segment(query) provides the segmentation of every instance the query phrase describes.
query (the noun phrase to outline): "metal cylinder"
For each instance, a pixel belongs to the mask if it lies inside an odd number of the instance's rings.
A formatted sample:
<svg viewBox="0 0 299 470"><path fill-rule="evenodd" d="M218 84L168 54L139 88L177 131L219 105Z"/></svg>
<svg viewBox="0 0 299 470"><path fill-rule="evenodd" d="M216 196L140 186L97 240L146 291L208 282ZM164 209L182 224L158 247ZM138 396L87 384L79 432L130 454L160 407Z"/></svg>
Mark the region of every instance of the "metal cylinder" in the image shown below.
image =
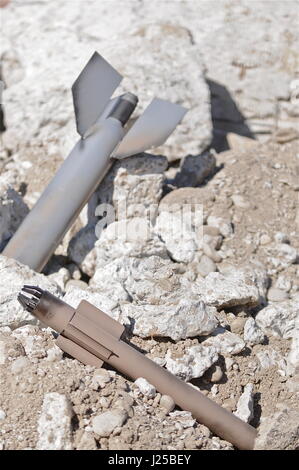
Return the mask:
<svg viewBox="0 0 299 470"><path fill-rule="evenodd" d="M60 242L111 166L111 154L123 137L124 131L121 122L113 117L108 117L99 125L95 131L85 139L81 139L75 146L37 202L6 247L2 254L15 259L37 271L41 271Z"/></svg>
<svg viewBox="0 0 299 470"><path fill-rule="evenodd" d="M247 450L253 449L256 436L256 429L241 420L234 415L211 400L190 385L184 382L139 352L131 346L122 341L118 341L114 346L114 354L106 361L113 367L127 376L135 380L140 377L142 377L155 386L158 391L163 394L170 395L178 406L192 413L193 417L206 426L217 435L230 442L240 449Z"/></svg>

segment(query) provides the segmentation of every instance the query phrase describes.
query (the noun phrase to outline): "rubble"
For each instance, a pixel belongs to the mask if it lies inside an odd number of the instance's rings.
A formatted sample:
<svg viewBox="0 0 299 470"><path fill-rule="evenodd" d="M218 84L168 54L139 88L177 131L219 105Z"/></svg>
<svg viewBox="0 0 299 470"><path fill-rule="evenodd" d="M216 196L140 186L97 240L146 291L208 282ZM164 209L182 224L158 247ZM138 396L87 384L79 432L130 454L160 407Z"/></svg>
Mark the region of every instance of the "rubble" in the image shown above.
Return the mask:
<svg viewBox="0 0 299 470"><path fill-rule="evenodd" d="M284 407L284 408L263 420L260 425L258 437L256 441L255 448L257 450L294 450L298 449L299 441L299 414L297 410Z"/></svg>
<svg viewBox="0 0 299 470"><path fill-rule="evenodd" d="M239 336L226 330L222 327L218 327L217 329L212 332L212 335L201 343L204 346L213 346L218 353L223 355L238 354L245 348L245 344L242 338Z"/></svg>
<svg viewBox="0 0 299 470"><path fill-rule="evenodd" d="M36 448L39 450L70 450L73 448L71 436L71 420L73 415L73 411L70 403L66 396L54 392L45 394L42 407L41 414L38 421L38 440Z"/></svg>
<svg viewBox="0 0 299 470"><path fill-rule="evenodd" d="M188 348L183 355L178 355L169 350L167 351L166 358L166 368L172 373L185 381L190 381L191 379L200 377L217 361L218 357L217 350L213 347L203 346L199 344L199 345Z"/></svg>
<svg viewBox="0 0 299 470"><path fill-rule="evenodd" d="M259 327L267 334L271 334L275 336L279 336L285 338L291 338L295 325L295 320L298 316L299 312L299 308L298 295L292 299L281 302L276 302L266 307L259 311L256 317L256 322Z"/></svg>
<svg viewBox="0 0 299 470"><path fill-rule="evenodd" d="M116 409L108 411L96 416L92 420L92 429L95 434L98 438L102 437L106 437L110 435L116 428L120 428L124 424L128 417L126 410Z"/></svg>
<svg viewBox="0 0 299 470"><path fill-rule="evenodd" d="M253 403L253 384L249 383L244 387L244 390L238 401L237 405L237 409L235 413L234 414L241 419L246 422L249 423L251 422L254 416Z"/></svg>

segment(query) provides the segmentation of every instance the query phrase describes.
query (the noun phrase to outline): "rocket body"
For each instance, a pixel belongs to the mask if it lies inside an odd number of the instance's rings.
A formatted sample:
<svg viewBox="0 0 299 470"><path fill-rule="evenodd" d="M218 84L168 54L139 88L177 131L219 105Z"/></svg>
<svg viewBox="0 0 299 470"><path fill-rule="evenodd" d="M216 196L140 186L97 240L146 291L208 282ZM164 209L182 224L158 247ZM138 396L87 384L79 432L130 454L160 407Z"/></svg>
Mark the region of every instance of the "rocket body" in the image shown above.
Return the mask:
<svg viewBox="0 0 299 470"><path fill-rule="evenodd" d="M60 333L57 340L57 345L63 350L83 363L99 367L105 362L133 380L142 377L155 386L160 393L170 395L178 406L192 413L193 417L206 426L217 435L230 442L240 449L253 449L257 430L217 404L197 390L154 362L138 351L123 339L124 326L88 302L83 300L76 309L70 306L48 292L35 287L25 286L19 297L20 303L43 322ZM38 289L37 297L28 299L24 294L34 292Z"/></svg>
<svg viewBox="0 0 299 470"><path fill-rule="evenodd" d="M111 154L124 136L124 130L121 122L112 116L100 122L86 139L80 139L64 162L31 211L20 226L15 234L8 244L3 252L4 255L15 259L37 271L41 271L54 251L85 205L109 169L112 163Z"/></svg>

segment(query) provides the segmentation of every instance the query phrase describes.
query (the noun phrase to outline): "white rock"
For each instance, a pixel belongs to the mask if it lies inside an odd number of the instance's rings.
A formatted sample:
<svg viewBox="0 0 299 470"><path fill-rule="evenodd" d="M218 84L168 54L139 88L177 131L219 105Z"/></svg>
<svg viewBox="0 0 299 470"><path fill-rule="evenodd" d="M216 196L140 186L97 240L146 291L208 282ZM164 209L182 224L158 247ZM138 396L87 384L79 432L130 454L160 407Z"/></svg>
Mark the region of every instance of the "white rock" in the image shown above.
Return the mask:
<svg viewBox="0 0 299 470"><path fill-rule="evenodd" d="M269 416L268 416L261 421L257 438L255 442L255 450L294 450L298 449L299 418L299 413L297 409L288 408L284 406L282 409Z"/></svg>
<svg viewBox="0 0 299 470"><path fill-rule="evenodd" d="M199 251L198 238L195 230L187 223L184 220L181 213L162 211L156 219L155 231L164 242L167 250L173 260L180 262L188 263L192 261L197 251ZM192 214L190 212L190 220Z"/></svg>
<svg viewBox="0 0 299 470"><path fill-rule="evenodd" d="M209 305L212 305L218 308L225 308L242 305L251 306L256 306L259 302L259 293L257 288L247 277L244 273L242 275L240 272L222 273L215 272L207 275L204 280L200 279L194 284L193 291L198 293L202 300Z"/></svg>
<svg viewBox="0 0 299 470"><path fill-rule="evenodd" d="M277 279L274 285L274 287L282 290L283 291L288 292L291 290L292 286L292 280L282 274L280 274Z"/></svg>
<svg viewBox="0 0 299 470"><path fill-rule="evenodd" d="M48 349L47 352L47 357L46 359L50 362L54 362L59 361L61 360L63 356L63 352L58 346L54 345L54 347Z"/></svg>
<svg viewBox="0 0 299 470"><path fill-rule="evenodd" d="M127 412L124 410L119 409L115 409L103 413L96 416L92 418L92 427L93 431L97 436L102 437L108 437L115 429L123 426L126 421L128 417Z"/></svg>
<svg viewBox="0 0 299 470"><path fill-rule="evenodd" d="M156 394L156 388L151 384L144 378L140 377L141 378L136 379L134 383L138 388L141 393L149 398L153 398Z"/></svg>
<svg viewBox="0 0 299 470"><path fill-rule="evenodd" d="M254 397L253 390L253 384L249 383L244 387L244 390L238 401L237 405L237 409L235 413L234 414L239 418L244 421L248 423L253 419L254 413L253 404L254 406L253 395Z"/></svg>
<svg viewBox="0 0 299 470"><path fill-rule="evenodd" d="M116 209L116 220L139 217L148 218L152 220L155 218L160 200L162 195L162 190L164 179L164 175L159 173L153 174L130 174L126 168L119 168L114 179L113 204Z"/></svg>
<svg viewBox="0 0 299 470"><path fill-rule="evenodd" d="M217 361L218 357L217 350L213 347L206 347L201 345L197 345L191 347L187 349L183 355L178 357L169 349L166 355L166 368L172 373L180 378L185 381L190 381L191 379L201 377L204 373L207 370Z"/></svg>
<svg viewBox="0 0 299 470"><path fill-rule="evenodd" d="M262 330L264 333L285 338L291 338L295 325L295 321L299 314L299 303L298 298L294 298L281 302L277 302L264 308L258 312L255 319L257 324Z"/></svg>
<svg viewBox="0 0 299 470"><path fill-rule="evenodd" d="M38 439L36 447L39 450L70 450L73 448L72 441L72 432L71 421L73 414L71 403L65 395L54 392L45 394L40 415L38 422Z"/></svg>
<svg viewBox="0 0 299 470"><path fill-rule="evenodd" d="M97 369L94 373L91 384L91 388L94 390L100 390L98 389L104 388L107 383L111 382L111 378L109 373L107 370L103 369Z"/></svg>
<svg viewBox="0 0 299 470"><path fill-rule="evenodd" d="M233 234L233 227L230 221L224 219L220 217L214 216L209 216L207 220L208 225L214 227L218 228L222 236L226 238L232 236Z"/></svg>
<svg viewBox="0 0 299 470"><path fill-rule="evenodd" d="M292 264L296 263L298 255L296 248L286 243L278 243L274 244L268 245L264 248L268 256L268 260L274 268L275 270L279 270L288 268Z"/></svg>
<svg viewBox="0 0 299 470"><path fill-rule="evenodd" d="M149 337L169 337L175 341L200 335L206 335L212 332L217 325L217 321L215 315L215 309L207 306L202 302L186 298L178 300L176 304L158 305L148 305L125 304L121 306L121 315L122 323L131 328L133 333L144 338Z"/></svg>
<svg viewBox="0 0 299 470"><path fill-rule="evenodd" d="M6 412L5 414L4 410L0 409L0 421L5 419L6 417Z"/></svg>
<svg viewBox="0 0 299 470"><path fill-rule="evenodd" d="M112 223L104 230L103 230L99 239L96 243L96 269L100 268L106 264L121 256L140 257L156 255L167 258L167 251L164 244L155 233L150 223L147 218L135 217L136 218L127 219Z"/></svg>
<svg viewBox="0 0 299 470"><path fill-rule="evenodd" d="M198 299L198 295L192 294L192 283L181 275L177 274L178 266L170 261L156 256L142 258L130 258L122 257L106 265L97 271L90 283L94 290L102 292L114 298L118 295L118 301L121 306L121 314L119 321L132 328L134 333L143 337L152 336L168 336L175 340L192 336L209 334L217 325L215 314L215 309L208 307Z"/></svg>
<svg viewBox="0 0 299 470"><path fill-rule="evenodd" d="M50 282L45 275L36 273L26 266L4 256L0 255L0 326L11 326L14 328L27 323L35 323L36 321L32 315L26 311L24 309L17 300L17 296L24 284L33 285L37 285L43 289L45 289L56 295L60 296L60 289L54 282Z"/></svg>
<svg viewBox="0 0 299 470"><path fill-rule="evenodd" d="M286 375L286 371L287 365L285 358L281 355L281 353L271 348L270 348L263 350L256 353L256 355L260 363L260 367L263 369L266 369L274 366L277 367L278 371L280 375L285 376Z"/></svg>
<svg viewBox="0 0 299 470"><path fill-rule="evenodd" d="M250 345L254 345L263 343L265 336L264 334L258 326L255 321L252 317L251 317L246 320L246 322L244 326L244 341Z"/></svg>
<svg viewBox="0 0 299 470"><path fill-rule="evenodd" d="M289 239L287 235L285 233L281 232L276 232L276 234L274 236L275 241L278 243L289 243Z"/></svg>
<svg viewBox="0 0 299 470"><path fill-rule="evenodd" d="M210 337L201 343L204 346L213 346L219 354L226 355L232 354L232 355L240 353L245 347L245 343L241 337L235 334L228 331L221 327L218 327L212 334Z"/></svg>
<svg viewBox="0 0 299 470"><path fill-rule="evenodd" d="M196 421L192 416L191 412L187 411L174 411L169 413L169 417L173 418L174 422L178 422L184 429L192 427L195 425Z"/></svg>

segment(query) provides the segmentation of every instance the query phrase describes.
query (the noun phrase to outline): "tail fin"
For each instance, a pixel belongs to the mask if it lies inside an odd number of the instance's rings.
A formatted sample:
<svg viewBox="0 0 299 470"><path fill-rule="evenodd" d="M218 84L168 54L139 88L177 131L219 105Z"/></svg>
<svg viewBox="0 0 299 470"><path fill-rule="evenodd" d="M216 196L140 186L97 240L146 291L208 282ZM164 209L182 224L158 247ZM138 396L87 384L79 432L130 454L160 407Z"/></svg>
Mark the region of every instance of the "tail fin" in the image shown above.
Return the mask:
<svg viewBox="0 0 299 470"><path fill-rule="evenodd" d="M78 77L72 87L73 98L77 129L78 133L83 137L86 132L95 122L99 117L105 108L111 96L120 83L123 77L101 56L95 52Z"/></svg>
<svg viewBox="0 0 299 470"><path fill-rule="evenodd" d="M184 107L155 97L149 105L129 130L123 139L113 155L113 157L119 159L142 152L151 148L162 145L167 139L184 116L187 111Z"/></svg>

